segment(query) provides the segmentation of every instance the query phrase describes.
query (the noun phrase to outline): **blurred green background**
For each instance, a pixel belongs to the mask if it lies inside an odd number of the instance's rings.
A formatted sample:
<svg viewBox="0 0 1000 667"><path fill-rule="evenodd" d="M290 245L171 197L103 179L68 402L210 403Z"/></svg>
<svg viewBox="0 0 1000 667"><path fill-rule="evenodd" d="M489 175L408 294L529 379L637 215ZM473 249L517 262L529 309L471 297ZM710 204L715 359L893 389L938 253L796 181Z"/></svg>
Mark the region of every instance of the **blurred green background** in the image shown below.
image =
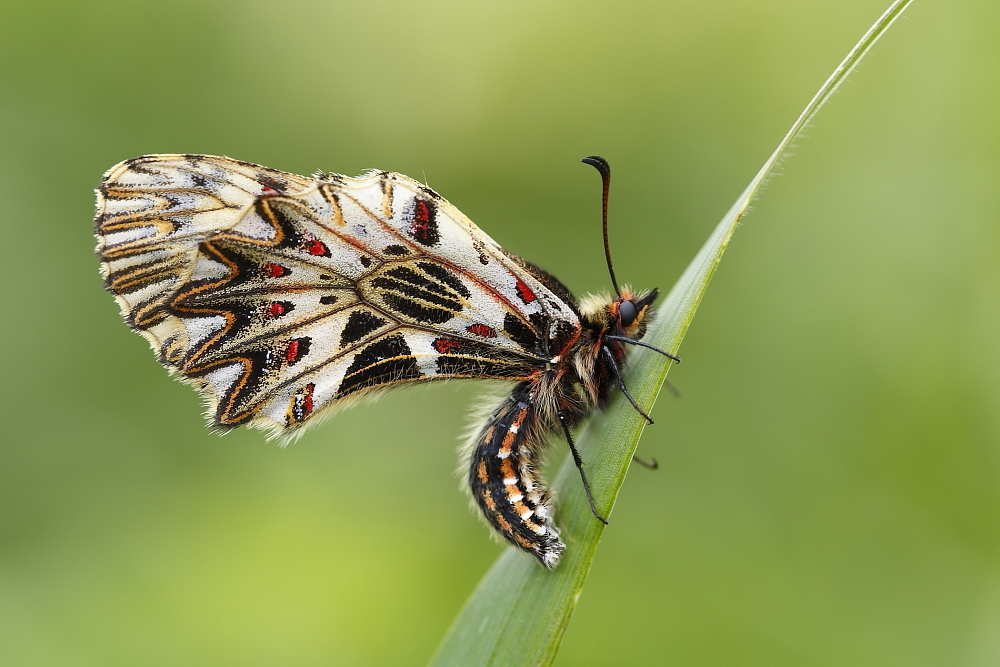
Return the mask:
<svg viewBox="0 0 1000 667"><path fill-rule="evenodd" d="M285 450L242 428L220 439L206 430L195 392L170 379L101 288L92 246L93 190L104 170L122 159L155 151L223 154L293 172L395 170L428 182L507 248L549 269L578 293L608 288L600 242L597 175L578 158L600 153L615 167L611 234L619 277L639 286L668 288L814 92L889 0L673 0L666 2L7 2L0 7L0 175L4 184L3 434L0 446L0 662L6 665L205 666L422 665L498 551L457 487L455 448L480 386L470 381L399 392L339 416ZM1000 664L1000 133L1000 5L995 0L923 2L908 11L833 100L738 231L670 375L684 397L660 399L639 453L660 459L660 471L634 470L626 483L558 659L558 665L981 666Z"/></svg>

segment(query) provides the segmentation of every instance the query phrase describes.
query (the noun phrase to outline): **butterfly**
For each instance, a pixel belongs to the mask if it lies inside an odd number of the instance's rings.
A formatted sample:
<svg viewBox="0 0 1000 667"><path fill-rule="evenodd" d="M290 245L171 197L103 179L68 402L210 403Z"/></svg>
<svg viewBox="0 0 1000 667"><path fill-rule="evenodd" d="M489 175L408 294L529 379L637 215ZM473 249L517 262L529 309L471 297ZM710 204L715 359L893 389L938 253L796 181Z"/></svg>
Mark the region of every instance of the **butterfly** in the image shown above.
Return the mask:
<svg viewBox="0 0 1000 667"><path fill-rule="evenodd" d="M212 424L222 431L244 424L290 435L355 400L392 387L452 378L491 378L512 382L512 390L492 411L467 445L467 478L471 493L487 522L506 540L534 556L547 568L555 567L565 547L554 524L552 497L535 471L549 436L561 432L568 441L596 517L606 522L595 509L571 432L582 417L608 403L616 388L626 392L621 373L627 344L640 345L657 292L619 289L608 257L615 298L588 296L578 304L565 286L540 268L506 251L452 205L428 187L397 173L370 171L356 178L320 172L309 178L223 157L159 154L125 160L106 172L97 193L95 233L105 287L115 296L127 325L147 338L161 363L204 396ZM609 165L597 156L583 159L602 173L606 252Z"/></svg>

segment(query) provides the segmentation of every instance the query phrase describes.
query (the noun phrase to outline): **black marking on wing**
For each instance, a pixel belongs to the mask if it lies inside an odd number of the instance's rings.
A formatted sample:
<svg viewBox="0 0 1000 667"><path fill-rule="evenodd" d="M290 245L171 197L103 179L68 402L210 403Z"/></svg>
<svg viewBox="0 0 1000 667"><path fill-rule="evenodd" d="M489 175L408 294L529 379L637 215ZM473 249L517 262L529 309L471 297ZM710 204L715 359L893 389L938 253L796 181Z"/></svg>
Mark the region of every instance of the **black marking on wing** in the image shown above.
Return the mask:
<svg viewBox="0 0 1000 667"><path fill-rule="evenodd" d="M440 353L436 360L439 375L467 377L484 377L522 379L529 376L535 368L522 358L515 358L504 354L502 348L472 341L448 338L438 338L432 344L435 350Z"/></svg>
<svg viewBox="0 0 1000 667"><path fill-rule="evenodd" d="M385 337L364 348L357 353L348 369L335 397L338 399L357 391L383 384L421 378L422 374L402 334Z"/></svg>
<svg viewBox="0 0 1000 667"><path fill-rule="evenodd" d="M428 262L422 262L417 265L424 273L419 273L406 266L395 267L374 278L371 284L382 291L381 297L388 307L400 314L420 322L432 324L442 324L461 312L463 305L460 299L469 295L469 291L460 281L444 268Z"/></svg>
<svg viewBox="0 0 1000 667"><path fill-rule="evenodd" d="M346 346L356 342L388 323L388 320L380 318L365 310L356 310L351 313L346 324L341 336L340 343L341 346Z"/></svg>
<svg viewBox="0 0 1000 667"><path fill-rule="evenodd" d="M441 306L457 310L461 309L461 304L456 298L454 294L440 284L435 282L405 266L390 269L384 275L396 280L380 277L372 281L375 286L391 289L410 297L422 299Z"/></svg>
<svg viewBox="0 0 1000 667"><path fill-rule="evenodd" d="M539 345L539 340L534 330L526 325L509 311L505 316L503 330L513 340L524 349L533 352L537 352Z"/></svg>
<svg viewBox="0 0 1000 667"><path fill-rule="evenodd" d="M425 246L432 246L440 242L440 235L436 218L436 206L432 200L415 197L408 207L404 218L414 239Z"/></svg>
<svg viewBox="0 0 1000 667"><path fill-rule="evenodd" d="M463 297L469 298L471 293L456 275L444 267L440 265L429 262L420 262L416 265L428 274L442 282Z"/></svg>
<svg viewBox="0 0 1000 667"><path fill-rule="evenodd" d="M311 337L306 336L290 339L287 344L284 351L285 362L290 366L294 365L300 360L308 354L311 346Z"/></svg>
<svg viewBox="0 0 1000 667"><path fill-rule="evenodd" d="M405 247L401 245L394 244L386 247L383 250L384 253L391 256L404 256L409 254L409 251Z"/></svg>
<svg viewBox="0 0 1000 667"><path fill-rule="evenodd" d="M257 181L263 186L273 189L282 194L287 187L287 182L272 175L266 174L262 172L258 172L257 177Z"/></svg>
<svg viewBox="0 0 1000 667"><path fill-rule="evenodd" d="M392 294L384 294L383 298L387 306L398 313L414 320L430 324L442 324L455 317L455 312L427 306L411 300Z"/></svg>

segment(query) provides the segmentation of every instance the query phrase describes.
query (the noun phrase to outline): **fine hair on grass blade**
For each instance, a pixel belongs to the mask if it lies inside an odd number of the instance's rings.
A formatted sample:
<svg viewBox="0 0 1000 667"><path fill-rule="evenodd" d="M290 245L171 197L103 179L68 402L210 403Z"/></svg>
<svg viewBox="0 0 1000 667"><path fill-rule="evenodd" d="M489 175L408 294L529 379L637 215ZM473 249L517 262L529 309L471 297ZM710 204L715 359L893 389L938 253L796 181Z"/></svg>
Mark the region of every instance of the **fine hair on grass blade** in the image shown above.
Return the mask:
<svg viewBox="0 0 1000 667"><path fill-rule="evenodd" d="M539 566L531 557L513 548L507 548L482 579L451 626L430 663L432 667L477 666L517 667L551 664L582 589L605 525L593 516L572 459L567 457L552 483L558 491L561 534L567 547L557 568L550 571ZM752 181L728 211L657 310L657 317L643 341L675 355L731 237L751 201L790 145L879 38L913 0L896 0L863 36L817 92ZM618 396L604 413L591 420L577 436L577 445L583 455L597 509L604 517L610 514L646 421L627 401ZM656 353L632 353L625 382L638 405L648 412L662 386L672 361Z"/></svg>

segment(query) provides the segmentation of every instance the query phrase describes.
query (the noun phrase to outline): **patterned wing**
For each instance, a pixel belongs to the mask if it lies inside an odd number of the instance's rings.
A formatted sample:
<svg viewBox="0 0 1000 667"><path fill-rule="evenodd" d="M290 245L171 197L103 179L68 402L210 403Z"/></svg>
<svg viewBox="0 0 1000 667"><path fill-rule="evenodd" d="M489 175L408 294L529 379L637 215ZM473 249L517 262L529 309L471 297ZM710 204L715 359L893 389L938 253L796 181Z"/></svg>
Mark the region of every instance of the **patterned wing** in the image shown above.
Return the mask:
<svg viewBox="0 0 1000 667"><path fill-rule="evenodd" d="M148 339L164 365L178 372L206 396L214 423L225 428L248 422L266 428L295 428L324 409L374 390L399 383L461 377L526 379L577 337L580 325L570 296L548 277L508 254L456 209L428 188L400 174L372 172L357 178L323 174L311 179L221 157L189 155L152 155L122 162L107 172L98 193L96 232L106 286L117 298L127 323Z"/></svg>

